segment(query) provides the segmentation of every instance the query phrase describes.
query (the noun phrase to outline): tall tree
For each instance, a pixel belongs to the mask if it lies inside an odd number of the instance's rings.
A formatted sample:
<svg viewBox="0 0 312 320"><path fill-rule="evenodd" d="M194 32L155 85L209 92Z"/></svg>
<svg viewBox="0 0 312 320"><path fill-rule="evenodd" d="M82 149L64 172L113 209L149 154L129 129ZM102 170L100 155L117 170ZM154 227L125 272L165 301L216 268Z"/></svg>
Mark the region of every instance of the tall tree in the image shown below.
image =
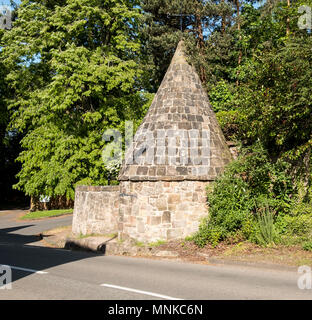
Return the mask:
<svg viewBox="0 0 312 320"><path fill-rule="evenodd" d="M123 128L125 119L140 119L143 115L143 107L147 100L141 90L139 60L140 45L138 30L138 22L141 16L134 0L47 0L43 1L23 0L17 12L18 17L12 30L5 35L4 62L10 70L7 79L14 96L8 103L13 113L11 127L25 133L22 143L23 150L18 159L22 164L17 188L32 196L47 195L54 197L63 196L73 199L75 185L80 183L89 184L107 184L109 173L101 157L106 142L101 138L106 128Z"/></svg>
<svg viewBox="0 0 312 320"><path fill-rule="evenodd" d="M205 0L196 0L192 1L182 0L176 0L172 1L166 0L142 0L142 8L145 15L144 36L145 34L146 49L152 58L155 68L153 80L155 84L154 91L158 87L168 67L178 42L183 38L188 39L190 45L194 46L193 50L196 51L196 56L201 60L203 59L205 43L216 9L214 5L209 1ZM205 70L198 64L200 76L204 82L206 79Z"/></svg>

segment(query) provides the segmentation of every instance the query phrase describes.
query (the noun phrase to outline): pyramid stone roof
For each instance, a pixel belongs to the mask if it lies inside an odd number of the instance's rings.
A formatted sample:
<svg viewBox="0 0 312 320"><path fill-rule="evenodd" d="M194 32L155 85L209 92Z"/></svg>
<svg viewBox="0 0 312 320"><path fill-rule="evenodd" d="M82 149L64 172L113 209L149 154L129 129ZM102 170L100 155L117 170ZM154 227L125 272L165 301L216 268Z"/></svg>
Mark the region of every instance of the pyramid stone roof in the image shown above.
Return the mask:
<svg viewBox="0 0 312 320"><path fill-rule="evenodd" d="M192 180L202 180L206 181L215 180L218 175L232 159L232 157L227 145L223 134L212 109L206 92L201 83L200 79L195 70L186 60L183 41L180 41L170 65L148 111L136 133L132 143L126 153L125 159L119 177L119 181L152 181L165 180L169 181Z"/></svg>

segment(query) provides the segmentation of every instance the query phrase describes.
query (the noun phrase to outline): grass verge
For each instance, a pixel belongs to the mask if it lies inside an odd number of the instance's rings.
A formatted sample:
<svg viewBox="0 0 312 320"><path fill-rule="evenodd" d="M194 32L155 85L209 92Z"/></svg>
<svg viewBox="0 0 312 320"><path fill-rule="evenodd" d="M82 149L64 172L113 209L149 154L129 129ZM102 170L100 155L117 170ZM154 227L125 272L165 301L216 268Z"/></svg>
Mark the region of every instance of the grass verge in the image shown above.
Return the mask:
<svg viewBox="0 0 312 320"><path fill-rule="evenodd" d="M106 234L102 234L90 233L92 234L87 234L85 235L81 234L75 237L78 239L83 239L93 237L103 237L112 238L116 238L118 234L116 233Z"/></svg>
<svg viewBox="0 0 312 320"><path fill-rule="evenodd" d="M73 213L73 209L63 209L59 210L37 211L28 213L20 218L22 220L32 220L46 218L54 217L71 214Z"/></svg>

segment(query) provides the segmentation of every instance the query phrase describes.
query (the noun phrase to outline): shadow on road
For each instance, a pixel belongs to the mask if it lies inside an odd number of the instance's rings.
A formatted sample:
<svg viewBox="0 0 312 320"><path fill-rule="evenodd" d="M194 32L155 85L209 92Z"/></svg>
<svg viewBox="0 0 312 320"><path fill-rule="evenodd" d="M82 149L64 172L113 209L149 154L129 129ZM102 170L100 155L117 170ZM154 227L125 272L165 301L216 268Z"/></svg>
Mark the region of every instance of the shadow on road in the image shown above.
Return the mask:
<svg viewBox="0 0 312 320"><path fill-rule="evenodd" d="M35 225L22 225L24 226L19 226L1 229L0 230L0 244L18 244L22 245L35 242L41 240L39 236L33 235L24 235L13 233L14 232L19 230L22 229L34 226Z"/></svg>
<svg viewBox="0 0 312 320"><path fill-rule="evenodd" d="M0 229L0 265L7 265L19 268L36 270L37 271L46 271L50 268L80 260L91 258L97 255L96 253L84 252L50 248L42 246L37 242L42 240L42 235L24 235L16 233L18 230L33 226L32 224ZM30 275L34 272L19 270L12 268L12 282Z"/></svg>

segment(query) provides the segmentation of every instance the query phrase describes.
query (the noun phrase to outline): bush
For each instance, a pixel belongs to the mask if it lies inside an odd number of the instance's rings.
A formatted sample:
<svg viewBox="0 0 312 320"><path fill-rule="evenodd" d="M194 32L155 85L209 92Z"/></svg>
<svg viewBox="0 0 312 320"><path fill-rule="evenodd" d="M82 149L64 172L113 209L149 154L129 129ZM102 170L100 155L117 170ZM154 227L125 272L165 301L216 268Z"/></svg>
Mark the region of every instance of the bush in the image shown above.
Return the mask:
<svg viewBox="0 0 312 320"><path fill-rule="evenodd" d="M294 216L287 215L283 216L279 216L276 221L276 226L280 234L284 234L290 236L302 236L306 235L307 237L311 232L312 234L312 216L310 215L306 215L302 214L304 215Z"/></svg>
<svg viewBox="0 0 312 320"><path fill-rule="evenodd" d="M209 243L212 247L216 247L222 237L223 232L220 227L216 226L213 226L213 225L209 223L209 218L204 218L199 228L199 231L194 235L193 240L195 244L202 248L203 247Z"/></svg>
<svg viewBox="0 0 312 320"><path fill-rule="evenodd" d="M240 115L238 111L236 110L231 110L227 111L219 111L216 115L217 118L223 133L227 140L236 140L236 136L238 135L239 131L239 123Z"/></svg>
<svg viewBox="0 0 312 320"><path fill-rule="evenodd" d="M252 147L243 150L240 157L229 165L222 176L214 183L213 188L207 190L208 195L209 217L202 222L198 232L194 235L194 240L197 245L202 246L208 243L214 246L220 241L231 237L233 238L238 233L248 239L255 242L265 244L270 243L277 233L272 228L273 219L268 216L257 219L257 215L263 208L268 207L270 211L284 214L289 213L291 206L291 194L294 193L293 185L290 176L287 174L288 164L280 161L275 163L270 160L267 153L259 142Z"/></svg>
<svg viewBox="0 0 312 320"><path fill-rule="evenodd" d="M221 111L228 111L232 109L233 109L234 101L234 91L235 91L231 85L225 81L221 80L211 87L209 91L209 99L213 107L214 112L217 113Z"/></svg>
<svg viewBox="0 0 312 320"><path fill-rule="evenodd" d="M302 245L302 248L307 251L312 251L312 241L308 241L306 242Z"/></svg>
<svg viewBox="0 0 312 320"><path fill-rule="evenodd" d="M272 212L269 208L270 207L266 207L265 211L261 212L257 215L258 229L256 233L256 237L255 238L257 243L264 246L275 243L277 239L277 233L275 229L274 222L274 216Z"/></svg>
<svg viewBox="0 0 312 320"><path fill-rule="evenodd" d="M241 230L243 235L245 239L252 239L253 235L255 235L257 230L253 217L250 215L243 221L242 225L242 229Z"/></svg>

